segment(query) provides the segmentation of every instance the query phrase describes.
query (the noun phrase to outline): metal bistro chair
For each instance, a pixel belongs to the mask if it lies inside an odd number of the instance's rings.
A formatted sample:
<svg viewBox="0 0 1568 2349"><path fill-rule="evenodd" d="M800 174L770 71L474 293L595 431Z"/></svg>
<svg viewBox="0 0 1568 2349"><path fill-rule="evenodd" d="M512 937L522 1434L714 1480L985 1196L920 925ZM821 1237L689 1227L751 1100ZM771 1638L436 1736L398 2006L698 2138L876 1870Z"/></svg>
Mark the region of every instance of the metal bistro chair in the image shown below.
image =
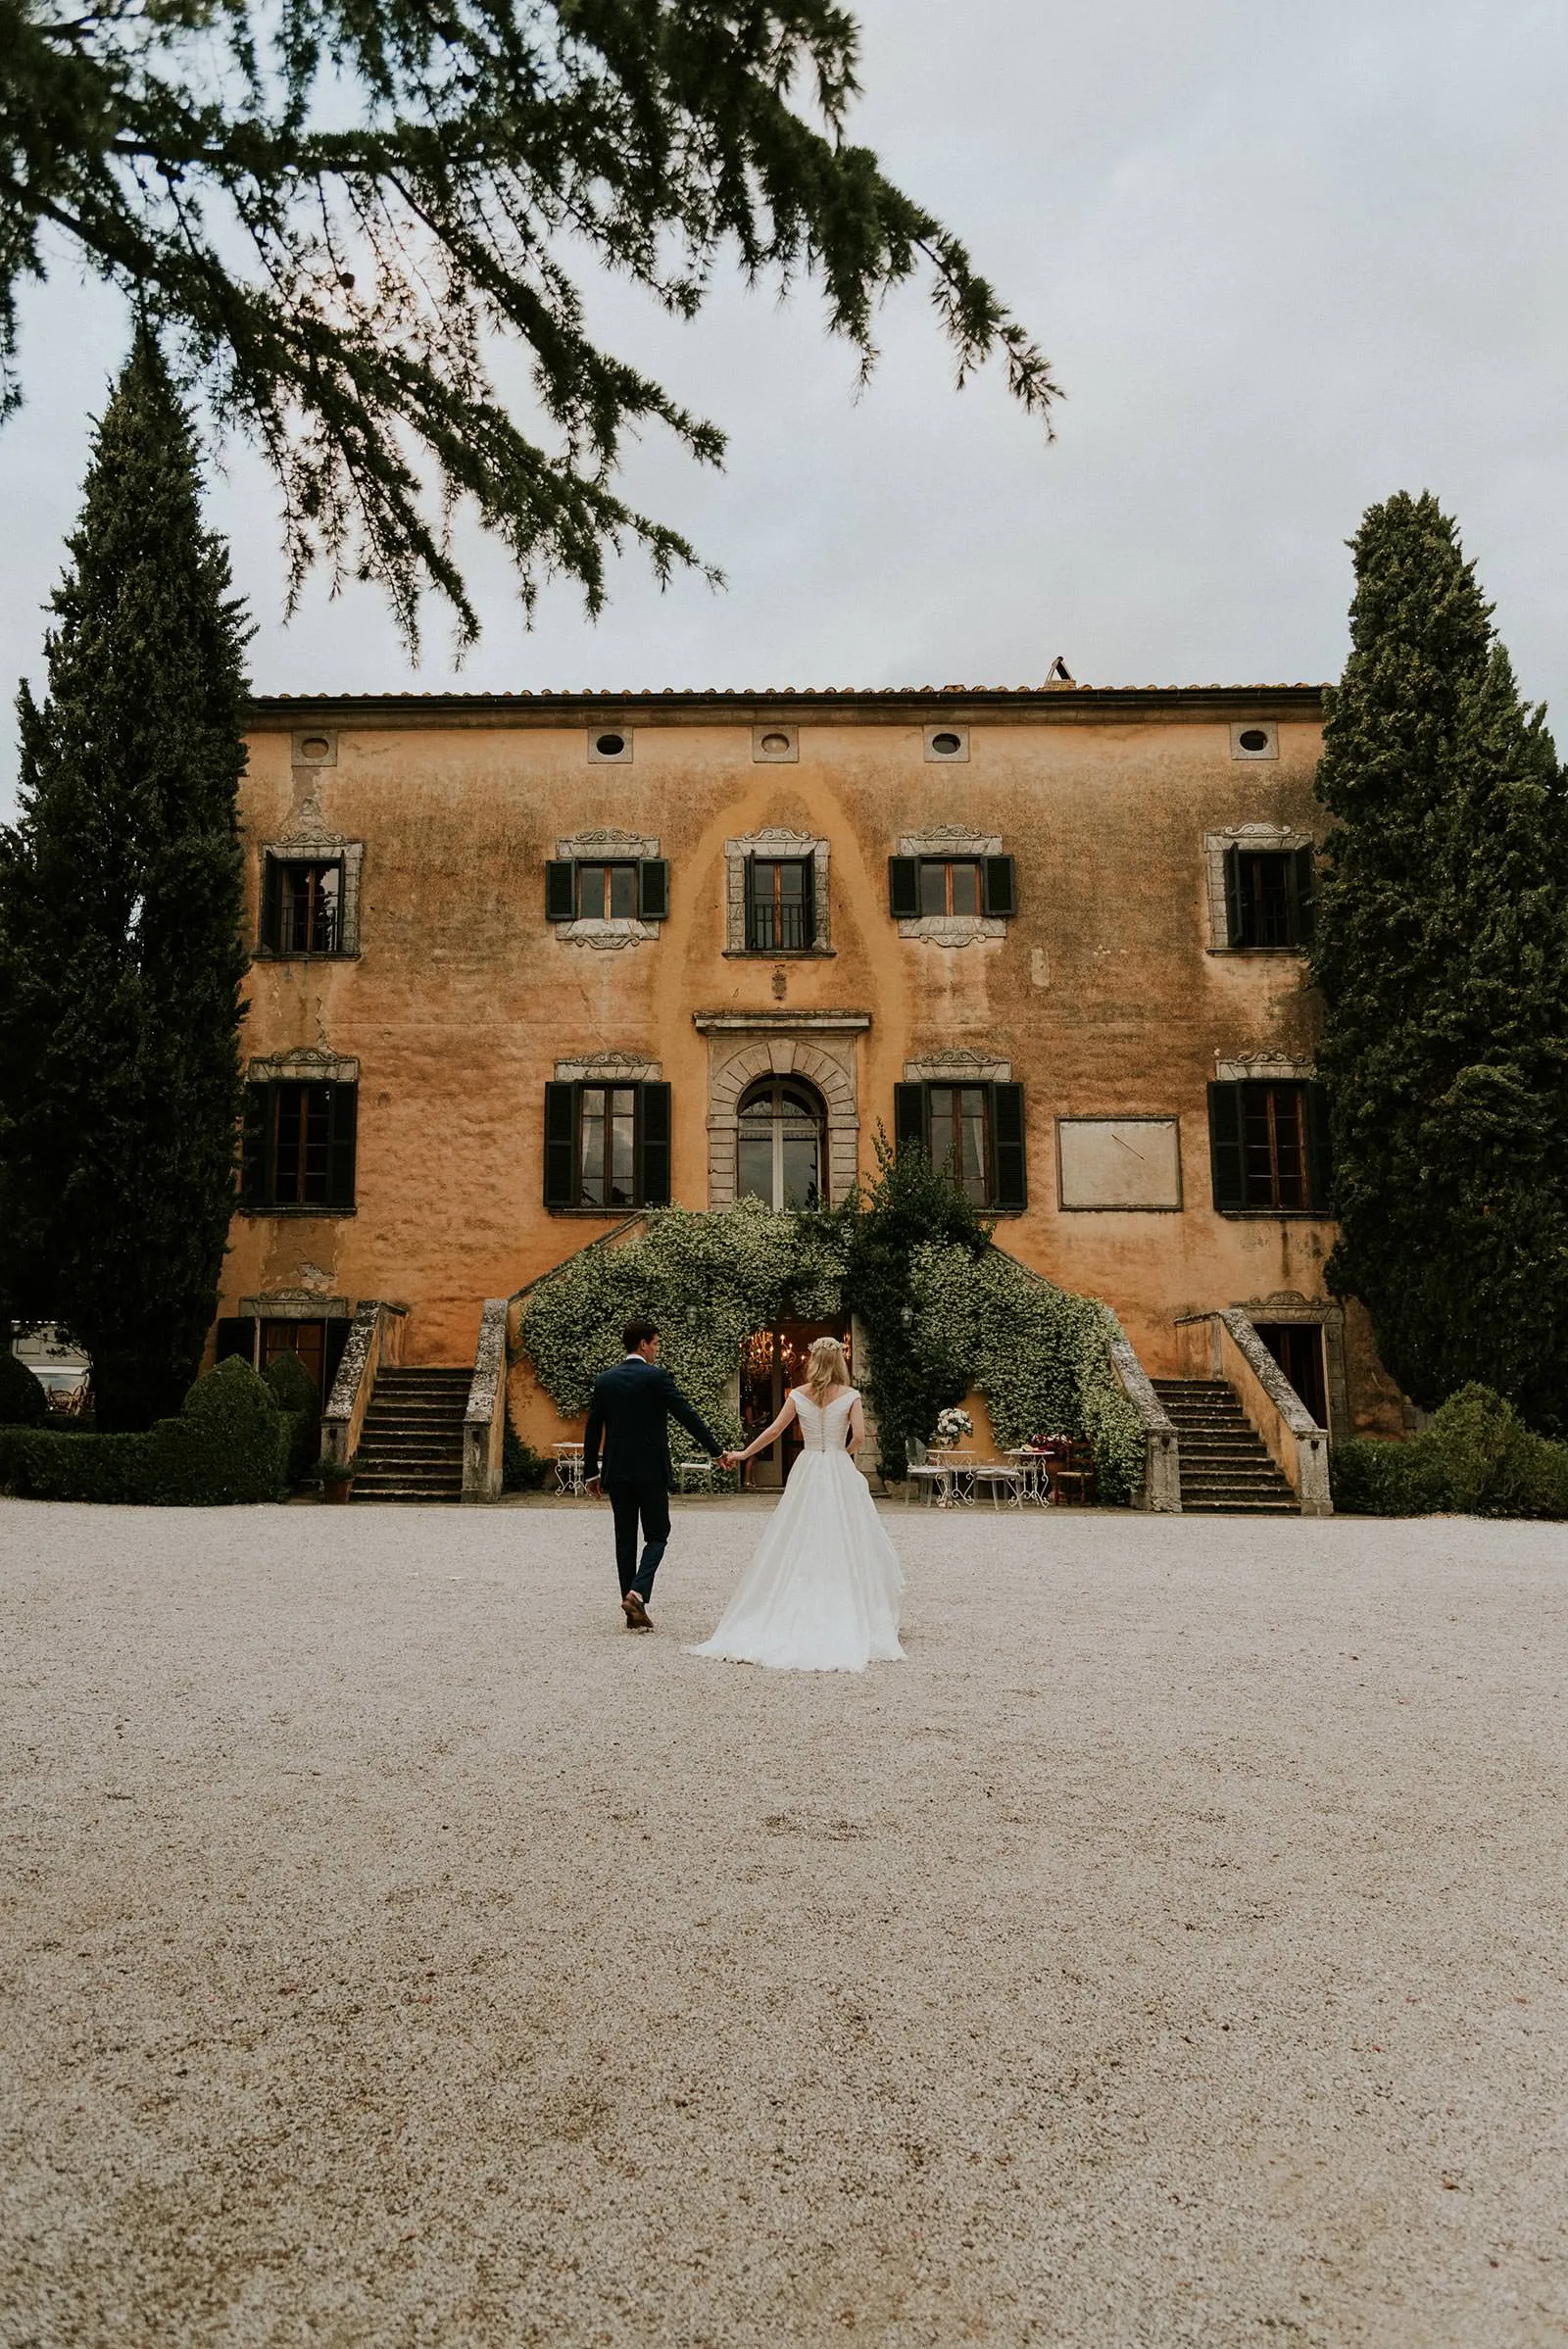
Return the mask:
<svg viewBox="0 0 1568 2349"><path fill-rule="evenodd" d="M906 1470L907 1482L916 1489L924 1488L926 1505L943 1505L948 1473L944 1468L929 1461L909 1464Z"/></svg>
<svg viewBox="0 0 1568 2349"><path fill-rule="evenodd" d="M994 1508L1004 1505L1017 1508L1022 1506L1022 1472L1018 1466L1008 1461L994 1461L976 1464L971 1477L971 1492L982 1486L989 1489Z"/></svg>

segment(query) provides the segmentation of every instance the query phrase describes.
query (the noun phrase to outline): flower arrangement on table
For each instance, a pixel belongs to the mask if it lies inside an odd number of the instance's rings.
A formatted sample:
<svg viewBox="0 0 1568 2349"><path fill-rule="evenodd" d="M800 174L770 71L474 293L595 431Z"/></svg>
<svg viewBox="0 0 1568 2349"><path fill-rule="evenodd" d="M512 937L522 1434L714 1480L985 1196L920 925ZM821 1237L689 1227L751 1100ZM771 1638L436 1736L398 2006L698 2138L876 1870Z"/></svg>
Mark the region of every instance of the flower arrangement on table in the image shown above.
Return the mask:
<svg viewBox="0 0 1568 2349"><path fill-rule="evenodd" d="M938 1445L946 1449L974 1435L972 1417L961 1407L952 1406L940 1411L936 1422L935 1439Z"/></svg>

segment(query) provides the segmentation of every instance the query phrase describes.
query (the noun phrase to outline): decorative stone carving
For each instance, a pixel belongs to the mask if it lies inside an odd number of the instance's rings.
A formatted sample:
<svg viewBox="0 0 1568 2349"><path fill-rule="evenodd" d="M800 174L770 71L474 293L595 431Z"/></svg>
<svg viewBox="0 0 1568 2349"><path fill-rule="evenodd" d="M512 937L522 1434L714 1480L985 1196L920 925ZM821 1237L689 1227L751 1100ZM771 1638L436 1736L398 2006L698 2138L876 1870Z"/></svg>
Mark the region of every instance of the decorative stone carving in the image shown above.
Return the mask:
<svg viewBox="0 0 1568 2349"><path fill-rule="evenodd" d="M656 857L661 854L658 838L632 834L623 830L606 827L587 830L557 840L555 854L559 860L611 861Z"/></svg>
<svg viewBox="0 0 1568 2349"><path fill-rule="evenodd" d="M829 870L830 843L825 839L778 828L770 828L724 842L726 868L726 954L748 954L746 924L746 865L751 858L812 858L814 905L814 938L810 953L821 955L831 954Z"/></svg>
<svg viewBox="0 0 1568 2349"><path fill-rule="evenodd" d="M607 1052L555 1062L556 1081L579 1083L628 1084L661 1080L662 1063L627 1052Z"/></svg>
<svg viewBox="0 0 1568 2349"><path fill-rule="evenodd" d="M948 1048L904 1063L904 1075L906 1082L933 1082L945 1084L972 1084L1012 1081L1011 1061L995 1058L972 1048Z"/></svg>
<svg viewBox="0 0 1568 2349"><path fill-rule="evenodd" d="M1280 1052L1261 1052L1252 1054L1228 1057L1215 1056L1215 1078L1220 1083L1249 1082L1306 1082L1316 1078L1315 1064L1311 1061Z"/></svg>
<svg viewBox="0 0 1568 2349"><path fill-rule="evenodd" d="M250 1082L322 1082L359 1083L361 1064L357 1057L342 1057L323 1046L309 1046L251 1059L247 1065L247 1077Z"/></svg>

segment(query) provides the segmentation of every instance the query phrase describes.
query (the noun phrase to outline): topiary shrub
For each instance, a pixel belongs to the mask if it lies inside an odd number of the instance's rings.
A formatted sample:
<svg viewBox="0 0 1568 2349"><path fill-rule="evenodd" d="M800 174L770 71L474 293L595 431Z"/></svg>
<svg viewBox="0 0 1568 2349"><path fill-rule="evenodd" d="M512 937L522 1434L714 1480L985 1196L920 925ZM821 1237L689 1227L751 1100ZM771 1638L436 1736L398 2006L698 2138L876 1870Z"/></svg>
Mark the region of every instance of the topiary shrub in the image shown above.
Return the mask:
<svg viewBox="0 0 1568 2349"><path fill-rule="evenodd" d="M43 1425L49 1414L48 1396L42 1383L16 1354L8 1346L0 1355L0 1426L25 1427Z"/></svg>
<svg viewBox="0 0 1568 2349"><path fill-rule="evenodd" d="M277 1499L285 1492L291 1424L278 1409L271 1389L245 1361L229 1357L199 1378L190 1389L180 1416L157 1422L144 1439L144 1500L165 1505L211 1505Z"/></svg>
<svg viewBox="0 0 1568 2349"><path fill-rule="evenodd" d="M1420 1436L1401 1444L1357 1439L1337 1447L1332 1464L1334 1505L1345 1513L1400 1516L1440 1512L1487 1517L1568 1518L1568 1445L1546 1440L1525 1426L1509 1402L1485 1386L1472 1382L1448 1397Z"/></svg>
<svg viewBox="0 0 1568 2349"><path fill-rule="evenodd" d="M290 1349L272 1358L263 1375L278 1407L291 1422L287 1474L291 1484L298 1484L318 1461L320 1408L316 1383L298 1355Z"/></svg>

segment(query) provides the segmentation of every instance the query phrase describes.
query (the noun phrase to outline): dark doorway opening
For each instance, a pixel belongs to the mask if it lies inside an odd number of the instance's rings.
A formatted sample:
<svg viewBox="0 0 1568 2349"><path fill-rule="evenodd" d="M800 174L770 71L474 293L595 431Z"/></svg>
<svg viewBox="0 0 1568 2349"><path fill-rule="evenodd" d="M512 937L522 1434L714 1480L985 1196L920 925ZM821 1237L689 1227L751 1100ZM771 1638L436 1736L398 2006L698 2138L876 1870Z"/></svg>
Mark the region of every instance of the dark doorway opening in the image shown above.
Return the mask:
<svg viewBox="0 0 1568 2349"><path fill-rule="evenodd" d="M1254 1325L1259 1336L1281 1368L1318 1427L1328 1427L1327 1393L1322 1325L1316 1323L1293 1322Z"/></svg>
<svg viewBox="0 0 1568 2349"><path fill-rule="evenodd" d="M789 1391L805 1384L810 1345L823 1335L837 1338L852 1360L850 1327L847 1319L815 1321L784 1321L775 1328L755 1332L743 1350L740 1403L745 1442L750 1443L777 1415ZM774 1444L751 1461L750 1484L760 1490L780 1490L802 1446L798 1425L792 1424Z"/></svg>

